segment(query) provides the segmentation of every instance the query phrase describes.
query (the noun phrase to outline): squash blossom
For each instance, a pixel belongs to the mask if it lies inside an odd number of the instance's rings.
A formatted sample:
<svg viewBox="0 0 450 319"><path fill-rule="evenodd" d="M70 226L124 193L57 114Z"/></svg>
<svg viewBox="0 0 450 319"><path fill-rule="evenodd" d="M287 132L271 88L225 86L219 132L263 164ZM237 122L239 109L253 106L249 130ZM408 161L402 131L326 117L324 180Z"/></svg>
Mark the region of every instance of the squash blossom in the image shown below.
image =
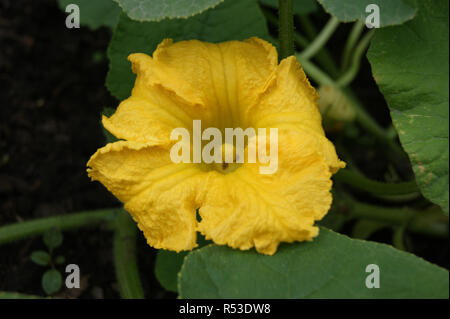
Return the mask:
<svg viewBox="0 0 450 319"><path fill-rule="evenodd" d="M137 76L131 97L121 102L113 116L101 118L104 127L120 140L99 149L88 162L88 174L92 180L98 180L123 203L126 210L131 214L152 247L177 251L190 250L196 247L197 231L217 244L245 250L255 247L258 252L270 255L275 253L280 242L309 241L318 235L318 227L313 224L324 217L331 205L331 175L346 164L337 158L333 144L324 136L318 104L318 95L293 55L279 62L276 49L269 43L257 38L252 38L244 41L232 41L215 44L193 40L174 43L169 38L159 44L152 57L139 53L129 55L133 71ZM192 133L194 120L201 120L203 128L214 127L222 131L226 128L278 128L278 168L274 174L260 174L257 163L234 163L230 165L199 163L174 163L170 156L171 147L178 141L171 140L171 132L176 128L185 128Z"/></svg>

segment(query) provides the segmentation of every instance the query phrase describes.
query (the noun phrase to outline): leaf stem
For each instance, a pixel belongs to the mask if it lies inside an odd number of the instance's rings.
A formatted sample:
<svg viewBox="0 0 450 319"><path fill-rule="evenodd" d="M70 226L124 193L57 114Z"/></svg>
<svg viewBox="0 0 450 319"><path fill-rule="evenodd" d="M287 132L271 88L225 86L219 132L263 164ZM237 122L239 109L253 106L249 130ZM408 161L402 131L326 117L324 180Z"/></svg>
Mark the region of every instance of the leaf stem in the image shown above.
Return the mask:
<svg viewBox="0 0 450 319"><path fill-rule="evenodd" d="M304 51L299 54L302 59L309 59L314 56L318 52L319 52L331 36L337 28L339 24L339 20L335 17L331 17L324 28L321 31L317 37L310 44Z"/></svg>
<svg viewBox="0 0 450 319"><path fill-rule="evenodd" d="M285 58L294 54L294 41L293 36L294 32L293 19L293 9L292 0L279 0L279 31L280 53L280 60Z"/></svg>
<svg viewBox="0 0 450 319"><path fill-rule="evenodd" d="M299 23L300 21L302 32L303 30L309 40L311 40L315 38L317 34L317 31L314 25L308 16L309 15L299 15L298 18Z"/></svg>
<svg viewBox="0 0 450 319"><path fill-rule="evenodd" d="M137 264L136 249L137 228L136 224L128 213L122 210L117 217L117 222L114 237L114 260L117 280L118 282L121 298L126 299L143 299L144 295Z"/></svg>
<svg viewBox="0 0 450 319"><path fill-rule="evenodd" d="M296 57L302 67L308 75L309 76L320 85L334 85L335 83L333 79L327 74L314 64L314 63L307 59L302 58L298 53Z"/></svg>
<svg viewBox="0 0 450 319"><path fill-rule="evenodd" d="M344 87L348 85L352 82L359 70L360 66L361 59L363 54L367 48L373 35L374 35L375 29L372 29L363 36L363 37L356 47L352 59L351 64L347 71L336 81L337 85L341 87Z"/></svg>
<svg viewBox="0 0 450 319"><path fill-rule="evenodd" d="M114 220L117 213L118 209L114 208L108 208L110 209L105 209L81 212L58 216L38 219L29 221L21 222L0 227L0 245L6 243L32 236L39 235L52 228L57 227L62 230L67 230L90 225L96 223Z"/></svg>
<svg viewBox="0 0 450 319"><path fill-rule="evenodd" d="M420 192L415 181L396 183L389 183L374 181L370 179L359 173L352 171L348 169L341 169L332 177L337 181L345 183L364 191L377 195L386 196L405 195L415 193L420 193Z"/></svg>
<svg viewBox="0 0 450 319"><path fill-rule="evenodd" d="M334 209L338 209L336 212L352 217L377 221L388 223L392 225L401 227L407 223L407 229L412 232L442 238L449 238L449 218L440 211L430 209L425 211L420 212L407 207L389 207L377 206L370 204L359 202L349 196L345 196L345 200L342 196L335 196L335 200Z"/></svg>
<svg viewBox="0 0 450 319"><path fill-rule="evenodd" d="M361 126L373 135L385 145L395 152L395 154L404 157L404 152L392 139L392 135L380 126L367 112L354 94L348 88L342 89L341 87L342 92L351 104L356 113L356 119ZM306 73L320 85L326 85L337 86L336 82L329 76L309 60L303 58L298 54L296 54L297 59L301 64Z"/></svg>
<svg viewBox="0 0 450 319"><path fill-rule="evenodd" d="M339 71L335 63L327 49L324 47L316 54L315 58L319 64L331 75L335 77L339 75ZM294 42L296 47L304 49L309 45L310 41L304 36L298 32L294 32ZM278 28L279 25L277 16L269 10L265 8L261 8L268 22L273 26Z"/></svg>
<svg viewBox="0 0 450 319"><path fill-rule="evenodd" d="M0 299L51 299L51 297L44 297L37 295L33 295L20 293L16 292L0 291Z"/></svg>
<svg viewBox="0 0 450 319"><path fill-rule="evenodd" d="M346 70L350 61L351 54L354 47L364 28L365 24L363 21L359 20L358 21L354 23L352 29L346 42L342 56L342 60L341 65L343 71Z"/></svg>

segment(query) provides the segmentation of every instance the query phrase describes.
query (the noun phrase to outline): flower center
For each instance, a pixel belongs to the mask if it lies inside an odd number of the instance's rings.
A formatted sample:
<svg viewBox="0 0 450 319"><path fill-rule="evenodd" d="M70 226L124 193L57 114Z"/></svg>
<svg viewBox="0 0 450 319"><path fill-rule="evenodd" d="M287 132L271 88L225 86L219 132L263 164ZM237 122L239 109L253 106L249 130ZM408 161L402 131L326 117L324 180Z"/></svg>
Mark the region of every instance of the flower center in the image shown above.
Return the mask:
<svg viewBox="0 0 450 319"><path fill-rule="evenodd" d="M242 165L243 164L238 162L243 159L239 159L239 154L237 154L235 146L231 144L227 143L223 143L221 147L222 152L222 158L221 163L213 163L214 167L214 169L220 172L220 173L227 174L234 171Z"/></svg>

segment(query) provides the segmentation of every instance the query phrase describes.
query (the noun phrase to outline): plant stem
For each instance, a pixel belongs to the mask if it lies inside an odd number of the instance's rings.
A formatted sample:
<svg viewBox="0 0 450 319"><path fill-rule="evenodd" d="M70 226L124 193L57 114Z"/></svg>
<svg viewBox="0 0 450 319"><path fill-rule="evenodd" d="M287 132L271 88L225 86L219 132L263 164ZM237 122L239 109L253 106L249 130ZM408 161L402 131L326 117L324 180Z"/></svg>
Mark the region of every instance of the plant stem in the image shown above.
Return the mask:
<svg viewBox="0 0 450 319"><path fill-rule="evenodd" d="M299 40L296 36L299 35L298 32L294 33L294 40L297 46L304 49L308 46L312 39L316 38L317 31L314 25L308 16L309 15L299 15L301 16L296 16L301 25L301 29L305 32L308 39L306 37L302 37L304 41L301 44ZM322 47L317 53L314 58L323 69L328 72L328 74L334 78L338 76L340 72L330 53L326 47Z"/></svg>
<svg viewBox="0 0 450 319"><path fill-rule="evenodd" d="M405 223L401 226L399 226L395 227L394 232L392 238L393 246L400 250L407 251L406 247L404 243L404 238L406 227L407 222L403 222Z"/></svg>
<svg viewBox="0 0 450 319"><path fill-rule="evenodd" d="M294 33L294 42L298 47L303 49L307 47L311 41L310 39L314 39L317 33L316 29L311 21L307 15L301 15L297 16L298 20L301 24L302 31L305 31L306 35L309 38L304 37L297 32ZM328 72L333 78L339 75L339 71L331 55L325 46L323 47L314 57L322 68Z"/></svg>
<svg viewBox="0 0 450 319"><path fill-rule="evenodd" d="M317 31L314 25L311 21L308 15L299 15L297 18L301 25L302 33L304 30L304 32L309 39L309 40L313 40L316 36L317 35Z"/></svg>
<svg viewBox="0 0 450 319"><path fill-rule="evenodd" d="M293 36L294 30L293 21L293 17L292 0L279 0L279 31L280 53L280 60L285 58L294 54L294 43Z"/></svg>
<svg viewBox="0 0 450 319"><path fill-rule="evenodd" d="M359 70L362 56L365 51L366 50L375 31L375 28L366 33L363 37L353 53L352 62L350 66L346 72L337 80L337 86L344 87L350 84L355 77Z"/></svg>
<svg viewBox="0 0 450 319"><path fill-rule="evenodd" d="M332 16L324 28L321 31L317 37L310 44L304 51L299 54L302 59L309 59L315 55L319 51L320 51L339 25L338 19Z"/></svg>
<svg viewBox="0 0 450 319"><path fill-rule="evenodd" d="M296 45L297 46L301 48L304 48L308 46L309 42L306 38L301 35L297 33L294 33L294 42Z"/></svg>
<svg viewBox="0 0 450 319"><path fill-rule="evenodd" d="M382 128L368 113L353 93L348 89L342 89L342 92L351 104L356 113L356 119L360 125L373 135L385 145L386 145L397 154L403 154L402 149L391 139L391 135ZM320 85L328 85L337 86L334 80L332 79L324 72L308 60L303 58L299 55L295 55L301 64L306 73Z"/></svg>
<svg viewBox="0 0 450 319"><path fill-rule="evenodd" d="M336 180L350 185L361 190L377 195L386 196L405 195L420 192L415 181L408 182L394 183L387 183L375 181L367 178L361 174L347 169L341 169L332 177Z"/></svg>
<svg viewBox="0 0 450 319"><path fill-rule="evenodd" d="M126 211L122 211L117 218L117 222L114 237L114 260L117 280L118 282L121 298L126 299L144 299L144 294L139 275L136 254L136 245L137 229L136 224L131 217Z"/></svg>
<svg viewBox="0 0 450 319"><path fill-rule="evenodd" d="M351 55L353 48L355 45L364 28L365 25L363 21L359 20L358 21L354 23L352 29L348 38L347 39L344 49L342 57L342 61L341 66L343 71L347 69L348 64L350 60Z"/></svg>
<svg viewBox="0 0 450 319"><path fill-rule="evenodd" d="M302 67L308 75L310 77L319 84L322 85L334 85L335 82L324 72L313 63L307 59L302 58L298 53L297 56L296 54L297 59L302 66Z"/></svg>
<svg viewBox="0 0 450 319"><path fill-rule="evenodd" d="M28 221L12 224L0 227L0 244L6 243L28 237L42 234L46 231L54 227L57 227L62 230L67 230L90 225L96 223L114 220L117 213L118 209L114 208L108 208L110 209L105 209L90 211L76 213Z"/></svg>
<svg viewBox="0 0 450 319"><path fill-rule="evenodd" d="M365 203L359 202L347 196L344 198L335 196L335 207L339 207L337 213L342 210L341 214L345 214L354 218L360 218L388 223L392 225L401 227L407 223L407 229L412 232L428 235L441 238L449 238L449 219L441 211L429 210L421 212L406 207L400 208L377 206Z"/></svg>
<svg viewBox="0 0 450 319"><path fill-rule="evenodd" d="M336 77L339 75L339 71L335 63L327 49L324 47L316 54L315 58L321 67L323 67L328 73L334 77ZM304 49L309 45L310 41L305 37L297 32L294 32L294 42L297 47ZM273 26L278 28L279 25L277 16L269 10L262 8L262 10L268 22Z"/></svg>
<svg viewBox="0 0 450 319"><path fill-rule="evenodd" d="M348 87L343 89L342 90L348 100L352 105L356 113L356 120L365 130L373 135L382 145L386 147L386 151L390 160L392 160L398 168L400 167L404 167L404 163L409 161L407 154L403 150L400 145L399 145L392 139L392 135L378 124L365 109L364 107L352 91Z"/></svg>
<svg viewBox="0 0 450 319"><path fill-rule="evenodd" d="M51 297L44 297L37 295L24 294L22 293L14 292L0 291L0 299L51 299Z"/></svg>

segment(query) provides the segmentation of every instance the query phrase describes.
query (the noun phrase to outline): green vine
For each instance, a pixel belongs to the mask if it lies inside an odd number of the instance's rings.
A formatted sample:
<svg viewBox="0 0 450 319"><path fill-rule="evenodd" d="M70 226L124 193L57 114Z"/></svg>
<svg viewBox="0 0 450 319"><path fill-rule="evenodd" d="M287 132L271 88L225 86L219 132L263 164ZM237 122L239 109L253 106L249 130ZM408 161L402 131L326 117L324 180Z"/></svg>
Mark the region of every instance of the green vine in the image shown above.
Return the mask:
<svg viewBox="0 0 450 319"><path fill-rule="evenodd" d="M68 230L91 225L96 223L105 222L110 222L114 220L119 210L115 208L110 208L108 209L103 209L76 213L28 221L17 223L0 227L0 245L17 240L32 236L40 235L55 226L61 230Z"/></svg>
<svg viewBox="0 0 450 319"><path fill-rule="evenodd" d="M294 32L293 19L293 15L292 0L279 0L279 32L280 54L280 60L285 58L294 54L294 41L293 36Z"/></svg>
<svg viewBox="0 0 450 319"><path fill-rule="evenodd" d="M126 299L143 299L144 295L137 264L136 251L136 246L137 230L136 224L129 214L125 211L122 211L117 218L113 247L115 268L121 298Z"/></svg>

